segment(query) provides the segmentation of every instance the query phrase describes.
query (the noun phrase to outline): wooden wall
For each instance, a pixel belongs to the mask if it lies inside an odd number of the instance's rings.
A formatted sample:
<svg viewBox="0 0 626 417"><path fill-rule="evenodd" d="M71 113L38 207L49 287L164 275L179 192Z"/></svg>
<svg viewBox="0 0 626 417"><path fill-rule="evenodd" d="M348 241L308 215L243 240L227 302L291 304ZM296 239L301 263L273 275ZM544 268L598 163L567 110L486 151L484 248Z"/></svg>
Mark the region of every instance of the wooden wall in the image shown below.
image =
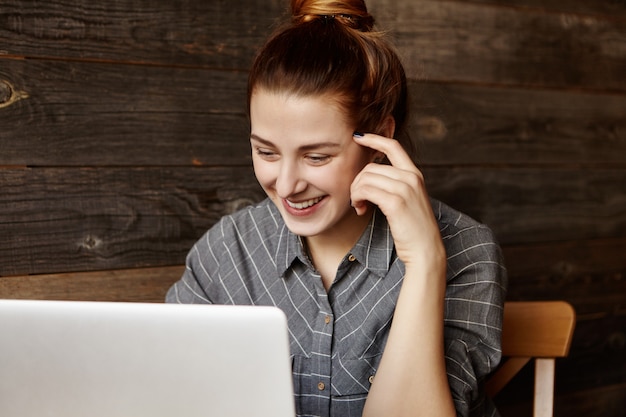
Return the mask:
<svg viewBox="0 0 626 417"><path fill-rule="evenodd" d="M254 51L286 4L278 0L117 0L102 2L87 0L0 0L0 297L161 301L165 289L180 273L185 254L196 239L222 215L263 197L250 168L245 111L246 74ZM413 97L411 131L421 150L420 161L433 195L490 225L502 243L510 275L509 300L568 299L579 314L570 358L558 361L555 416L622 416L626 407L626 133L626 3L622 0L482 0L368 0L381 27L390 30L407 65ZM497 399L505 416L529 415L530 369Z"/></svg>

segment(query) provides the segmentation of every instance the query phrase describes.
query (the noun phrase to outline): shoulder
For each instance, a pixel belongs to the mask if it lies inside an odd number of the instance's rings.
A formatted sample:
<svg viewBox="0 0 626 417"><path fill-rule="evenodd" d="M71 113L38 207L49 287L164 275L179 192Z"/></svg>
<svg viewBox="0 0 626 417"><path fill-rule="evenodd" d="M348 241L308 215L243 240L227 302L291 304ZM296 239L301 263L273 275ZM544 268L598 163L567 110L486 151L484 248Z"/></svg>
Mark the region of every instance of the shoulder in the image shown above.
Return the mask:
<svg viewBox="0 0 626 417"><path fill-rule="evenodd" d="M444 242L464 244L464 245L484 243L492 243L497 244L495 236L488 226L457 210L436 199L430 199L436 219L439 225L441 236Z"/></svg>
<svg viewBox="0 0 626 417"><path fill-rule="evenodd" d="M439 224L442 237L461 230L476 228L487 228L487 226L477 221L471 217L453 208L438 200L431 198L431 204L436 218Z"/></svg>
<svg viewBox="0 0 626 417"><path fill-rule="evenodd" d="M195 245L200 247L209 246L216 250L216 246L221 246L225 248L235 246L257 245L266 242L271 242L275 239L271 239L278 231L282 229L283 222L282 218L273 203L268 198L255 205L250 205L231 214L224 216L203 235Z"/></svg>
<svg viewBox="0 0 626 417"><path fill-rule="evenodd" d="M505 269L500 247L493 232L488 226L457 210L435 199L431 199L433 210L439 226L442 239L446 250L448 261L448 280L467 269L481 264L486 265L490 264L497 269Z"/></svg>

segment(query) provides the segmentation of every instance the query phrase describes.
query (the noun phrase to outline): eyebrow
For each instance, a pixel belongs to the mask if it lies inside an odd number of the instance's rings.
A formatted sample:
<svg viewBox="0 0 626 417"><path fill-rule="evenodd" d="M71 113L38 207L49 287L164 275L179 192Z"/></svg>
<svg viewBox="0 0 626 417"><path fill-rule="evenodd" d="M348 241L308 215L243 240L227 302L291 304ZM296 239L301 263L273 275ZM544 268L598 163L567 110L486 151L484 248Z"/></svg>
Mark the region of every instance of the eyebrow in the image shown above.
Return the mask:
<svg viewBox="0 0 626 417"><path fill-rule="evenodd" d="M321 142L304 145L298 148L301 151L311 151L316 150L322 148L339 148L340 144L333 142ZM277 147L271 141L263 138L255 134L251 134L250 139L257 141L267 146L272 147Z"/></svg>

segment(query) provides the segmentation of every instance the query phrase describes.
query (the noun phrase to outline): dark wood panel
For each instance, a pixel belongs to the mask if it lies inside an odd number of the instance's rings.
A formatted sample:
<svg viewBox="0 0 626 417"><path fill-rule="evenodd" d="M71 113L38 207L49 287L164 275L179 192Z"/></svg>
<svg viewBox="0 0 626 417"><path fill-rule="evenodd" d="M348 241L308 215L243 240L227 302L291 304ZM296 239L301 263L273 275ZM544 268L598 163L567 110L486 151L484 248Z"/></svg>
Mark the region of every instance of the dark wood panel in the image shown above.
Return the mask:
<svg viewBox="0 0 626 417"><path fill-rule="evenodd" d="M0 257L0 275L14 275L100 269L115 269L181 263L194 240L223 214L263 197L250 168L106 168L99 169L51 168L47 169L0 169L0 183L3 191L0 195ZM626 233L626 170L598 170L594 171L523 169L518 170L438 168L426 170L429 186L434 196L490 225L503 245L623 237Z"/></svg>
<svg viewBox="0 0 626 417"><path fill-rule="evenodd" d="M7 299L29 299L126 302L163 302L168 288L183 275L184 266L172 266L170 267L147 268L79 273L5 277L0 278L0 298Z"/></svg>
<svg viewBox="0 0 626 417"><path fill-rule="evenodd" d="M223 215L262 198L264 194L254 179L251 169L203 168L170 169L166 168L136 169L0 169L0 237L0 276L128 268L182 264L188 251L201 234Z"/></svg>
<svg viewBox="0 0 626 417"><path fill-rule="evenodd" d="M608 169L581 170L576 167L547 169L535 168L464 168L460 167L434 168L429 167L423 170L431 195L491 226L503 245L622 237L626 235L626 170Z"/></svg>
<svg viewBox="0 0 626 417"><path fill-rule="evenodd" d="M285 3L279 0L244 0L234 3L228 0L219 0L188 2L174 2L166 0L121 0L114 3L101 3L88 0L61 1L3 0L0 12L0 38L5 40L0 47L2 54L32 57L47 57L165 64L228 68L248 68L255 49L265 36L276 18L283 11Z"/></svg>
<svg viewBox="0 0 626 417"><path fill-rule="evenodd" d="M568 15L521 8L508 8L482 3L471 3L460 1L407 1L382 0L369 3L374 14L380 16L379 22L396 37L398 48L407 63L410 77L446 81L508 84L530 86L546 86L558 88L577 88L601 90L626 91L626 83L623 76L626 71L626 25L609 17Z"/></svg>
<svg viewBox="0 0 626 417"><path fill-rule="evenodd" d="M626 2L619 0L596 0L592 1L586 0L552 0L548 2L544 0L461 0L463 1L482 4L489 3L497 5L539 9L546 12L563 14L568 13L595 15L602 15L603 18L622 19L626 19ZM569 18L565 15L564 18Z"/></svg>
<svg viewBox="0 0 626 417"><path fill-rule="evenodd" d="M424 165L515 164L547 165L572 164L618 165L626 167L626 95L600 94L590 94L549 90L536 90L427 83L413 83L410 87L413 113L408 129L420 150L421 160Z"/></svg>
<svg viewBox="0 0 626 417"><path fill-rule="evenodd" d="M250 163L245 97L246 77L245 72L49 61L23 61L7 60L0 67L0 141L0 165L88 166L151 165L244 165ZM421 150L421 160L424 165L520 164L626 164L626 96L427 83L411 83L413 118L408 129Z"/></svg>
<svg viewBox="0 0 626 417"><path fill-rule="evenodd" d="M233 165L250 163L246 109L246 76L244 72L68 62L0 60L0 165L94 166L135 165Z"/></svg>
<svg viewBox="0 0 626 417"><path fill-rule="evenodd" d="M411 77L453 81L533 85L626 91L622 74L626 72L626 58L622 52L626 41L626 27L613 19L594 16L565 15L521 8L507 8L485 4L429 0L397 2L393 0L370 0L368 4L381 26L394 34L401 53L405 56ZM117 2L115 9L92 4L84 0L72 5L55 1L33 2L13 0L5 4L0 12L0 34L8 41L3 53L18 56L108 60L247 69L256 48L268 33L268 28L284 9L286 2L249 0L234 5L223 0L181 4L168 2Z"/></svg>
<svg viewBox="0 0 626 417"><path fill-rule="evenodd" d="M615 313L626 314L626 237L604 240L578 240L567 242L556 242L524 246L504 246L503 250L507 267L509 271L509 288L507 296L509 300L552 299L557 296L570 302L575 306L579 319L584 320Z"/></svg>

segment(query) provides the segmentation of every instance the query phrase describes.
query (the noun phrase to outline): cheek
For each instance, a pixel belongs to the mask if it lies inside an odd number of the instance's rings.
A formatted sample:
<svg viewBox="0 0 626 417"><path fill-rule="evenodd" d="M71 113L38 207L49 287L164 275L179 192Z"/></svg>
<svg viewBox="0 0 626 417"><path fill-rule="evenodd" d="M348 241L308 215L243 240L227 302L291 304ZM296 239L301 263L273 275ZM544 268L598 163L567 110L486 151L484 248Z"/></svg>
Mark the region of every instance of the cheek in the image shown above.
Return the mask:
<svg viewBox="0 0 626 417"><path fill-rule="evenodd" d="M267 188L272 182L272 169L268 165L268 164L253 157L253 167L255 176L257 180L263 188Z"/></svg>

